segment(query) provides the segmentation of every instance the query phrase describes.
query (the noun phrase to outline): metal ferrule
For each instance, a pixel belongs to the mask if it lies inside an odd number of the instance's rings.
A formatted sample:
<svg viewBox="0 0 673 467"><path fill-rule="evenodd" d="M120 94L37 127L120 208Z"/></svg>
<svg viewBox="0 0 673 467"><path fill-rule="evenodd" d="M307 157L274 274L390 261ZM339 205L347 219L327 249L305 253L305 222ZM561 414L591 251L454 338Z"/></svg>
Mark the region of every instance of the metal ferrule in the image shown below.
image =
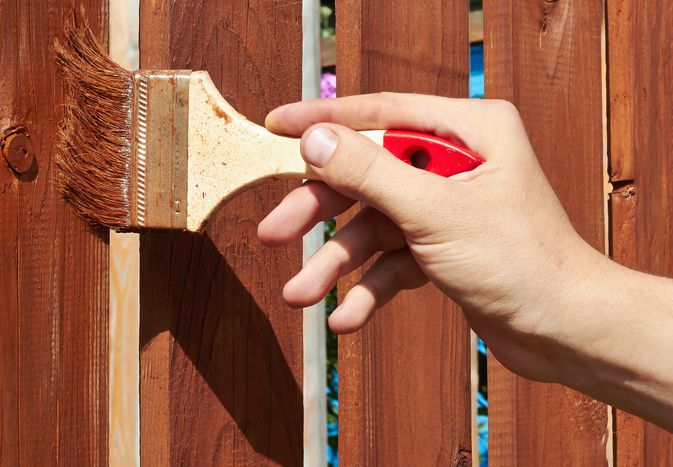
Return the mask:
<svg viewBox="0 0 673 467"><path fill-rule="evenodd" d="M188 163L189 80L191 71L184 70L170 71L138 71L134 73L134 117L133 158L131 196L131 209L132 223L140 227L178 229L186 229L187 225Z"/></svg>

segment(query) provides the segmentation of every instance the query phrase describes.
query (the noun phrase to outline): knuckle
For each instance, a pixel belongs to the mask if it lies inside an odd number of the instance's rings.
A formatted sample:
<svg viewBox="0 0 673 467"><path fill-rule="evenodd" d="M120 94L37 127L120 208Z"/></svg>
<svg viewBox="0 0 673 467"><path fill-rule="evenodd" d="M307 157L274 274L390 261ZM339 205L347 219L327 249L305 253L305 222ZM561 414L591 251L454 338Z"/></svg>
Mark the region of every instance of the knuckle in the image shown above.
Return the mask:
<svg viewBox="0 0 673 467"><path fill-rule="evenodd" d="M395 102L397 99L397 93L395 93L388 91L383 91L376 93L377 98L380 100L391 102Z"/></svg>
<svg viewBox="0 0 673 467"><path fill-rule="evenodd" d="M510 120L520 120L520 114L517 108L514 104L509 101L500 99L490 100L489 104L494 115L498 117L502 117L506 118Z"/></svg>
<svg viewBox="0 0 673 467"><path fill-rule="evenodd" d="M347 248L343 245L338 233L333 238L326 242L316 255L312 259L325 265L327 265L329 271L325 276L329 281L334 280L342 276L348 271L349 265L352 261L352 257ZM329 288L329 284L324 285Z"/></svg>
<svg viewBox="0 0 673 467"><path fill-rule="evenodd" d="M399 290L403 289L406 281L406 275L405 266L403 258L396 257L395 260L388 261L389 275L390 273L389 282L390 286L394 288Z"/></svg>
<svg viewBox="0 0 673 467"><path fill-rule="evenodd" d="M387 237L391 234L391 228L395 226L393 225L389 218L379 211L368 207L369 212L368 213L369 222L374 236L377 238L383 239Z"/></svg>
<svg viewBox="0 0 673 467"><path fill-rule="evenodd" d="M355 119L356 123L362 126L370 126L378 128L383 120L386 113L394 101L394 93L382 92L378 92L361 96L356 100L357 116ZM343 99L349 99L348 97Z"/></svg>
<svg viewBox="0 0 673 467"><path fill-rule="evenodd" d="M340 245L339 244L339 248L335 248L333 260L335 268L336 277L341 277L348 273L352 269L352 265L353 259L351 255L347 249Z"/></svg>
<svg viewBox="0 0 673 467"><path fill-rule="evenodd" d="M346 187L359 193L364 193L369 189L370 181L375 169L377 158L372 153L372 149L367 145L359 147L351 152L348 157L347 166L351 168L345 175L344 183L346 184Z"/></svg>
<svg viewBox="0 0 673 467"><path fill-rule="evenodd" d="M384 126L385 115L389 113L391 107L396 105L398 101L398 94L386 91L374 93L373 105L369 106L369 121L373 123L377 128L383 128Z"/></svg>
<svg viewBox="0 0 673 467"><path fill-rule="evenodd" d="M402 290L407 290L414 289L424 284L424 277L413 257L407 249L393 253L389 253L385 263L385 269L388 276L386 280L387 286L392 292L396 293Z"/></svg>

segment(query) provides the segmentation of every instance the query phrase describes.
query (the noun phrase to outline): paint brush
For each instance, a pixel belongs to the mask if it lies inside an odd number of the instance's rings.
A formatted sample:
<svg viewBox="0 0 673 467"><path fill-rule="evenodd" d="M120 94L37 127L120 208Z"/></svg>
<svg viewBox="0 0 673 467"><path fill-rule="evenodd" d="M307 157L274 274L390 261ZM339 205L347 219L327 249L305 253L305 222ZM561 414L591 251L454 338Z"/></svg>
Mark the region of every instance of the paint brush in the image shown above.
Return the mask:
<svg viewBox="0 0 673 467"><path fill-rule="evenodd" d="M58 182L62 193L79 214L90 222L118 230L157 228L201 231L214 209L239 191L268 177L316 178L300 156L299 139L279 136L249 121L235 110L221 95L206 72L179 70L130 72L112 61L94 37L85 20L72 15L65 22L63 43L56 42L54 48L59 74L63 79L65 95L64 119L59 128L59 142L56 161ZM468 150L438 137L414 132L389 130L362 132L405 162L444 176L470 170L482 163L482 159Z"/></svg>

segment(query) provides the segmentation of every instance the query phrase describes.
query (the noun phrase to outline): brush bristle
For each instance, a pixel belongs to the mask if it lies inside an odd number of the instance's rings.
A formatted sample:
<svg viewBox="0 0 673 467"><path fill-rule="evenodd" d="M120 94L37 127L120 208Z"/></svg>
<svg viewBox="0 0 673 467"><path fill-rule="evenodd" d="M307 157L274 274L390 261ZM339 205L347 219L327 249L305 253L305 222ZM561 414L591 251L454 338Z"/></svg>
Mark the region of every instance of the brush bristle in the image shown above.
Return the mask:
<svg viewBox="0 0 673 467"><path fill-rule="evenodd" d="M133 89L132 74L111 60L94 36L82 13L77 18L74 13L67 18L64 28L64 43L55 42L54 49L59 74L62 78L64 86L64 117L58 131L59 139L56 155L57 181L64 197L82 217L91 223L124 230L130 226L130 205L129 192L132 158L132 123Z"/></svg>

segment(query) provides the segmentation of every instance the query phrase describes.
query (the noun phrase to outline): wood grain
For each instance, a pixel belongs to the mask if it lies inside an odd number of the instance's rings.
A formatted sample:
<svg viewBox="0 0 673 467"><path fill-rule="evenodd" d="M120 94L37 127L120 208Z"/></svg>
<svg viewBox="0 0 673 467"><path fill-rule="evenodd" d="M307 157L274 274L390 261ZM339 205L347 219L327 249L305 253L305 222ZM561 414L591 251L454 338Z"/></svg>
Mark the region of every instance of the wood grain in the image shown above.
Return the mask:
<svg viewBox="0 0 673 467"><path fill-rule="evenodd" d="M302 260L301 242L287 248L272 251L261 246L256 236L256 224L295 183L273 182L254 188L233 199L214 216L205 235L164 232L141 234L141 383L141 462L145 465L177 465L302 464L302 313L287 307L281 299L281 286L300 268ZM286 0L268 2L240 0L228 1L141 1L140 67L207 70L227 101L253 121L261 123L267 111L280 104L301 99L301 2Z"/></svg>
<svg viewBox="0 0 673 467"><path fill-rule="evenodd" d="M670 191L673 184L673 150L668 139L673 121L673 108L668 98L673 90L673 65L670 61L669 39L673 36L673 8L666 2L637 2L633 0L609 0L608 5L608 41L610 134L610 178L616 188L611 196L611 219L612 257L624 265L646 272L673 277L673 202ZM673 464L673 435L629 414L617 410L615 420L615 457L617 466L665 466Z"/></svg>
<svg viewBox="0 0 673 467"><path fill-rule="evenodd" d="M605 251L604 193L601 30L603 19L603 3L597 0L552 2L535 0L486 0L484 4L484 30L486 97L510 100L518 107L541 164L580 235L600 251ZM489 460L496 465L603 465L607 463L606 444L609 436L606 406L568 389L559 386L534 383L514 376L489 355Z"/></svg>
<svg viewBox="0 0 673 467"><path fill-rule="evenodd" d="M431 286L404 293L378 312L362 331L339 339L339 430L340 462L347 465L469 465L471 461L470 416L470 351L469 330L458 308ZM343 95L381 91L416 92L450 96L467 96L469 67L468 2L427 0L420 9L417 1L355 0L336 0L338 94ZM338 282L340 297L361 277L361 270ZM351 213L337 219L340 226L350 218Z"/></svg>
<svg viewBox="0 0 673 467"><path fill-rule="evenodd" d="M109 444L110 450L109 461L110 467L130 467L139 465L139 437L138 428L139 406L138 381L139 367L138 336L139 312L139 234L110 232L110 315L109 326L110 330L109 363L110 368L109 389L110 394L109 407Z"/></svg>
<svg viewBox="0 0 673 467"><path fill-rule="evenodd" d="M4 162L0 162L0 403L0 465L103 465L107 463L108 303L108 281L107 232L90 230L61 200L54 181L54 156L56 125L62 116L62 86L56 75L50 48L55 37L61 36L64 15L73 7L72 1L0 1L0 133L15 125L24 125L30 134L35 161L30 170L22 175L12 174ZM84 2L92 28L104 44L107 38L107 1L89 0Z"/></svg>

